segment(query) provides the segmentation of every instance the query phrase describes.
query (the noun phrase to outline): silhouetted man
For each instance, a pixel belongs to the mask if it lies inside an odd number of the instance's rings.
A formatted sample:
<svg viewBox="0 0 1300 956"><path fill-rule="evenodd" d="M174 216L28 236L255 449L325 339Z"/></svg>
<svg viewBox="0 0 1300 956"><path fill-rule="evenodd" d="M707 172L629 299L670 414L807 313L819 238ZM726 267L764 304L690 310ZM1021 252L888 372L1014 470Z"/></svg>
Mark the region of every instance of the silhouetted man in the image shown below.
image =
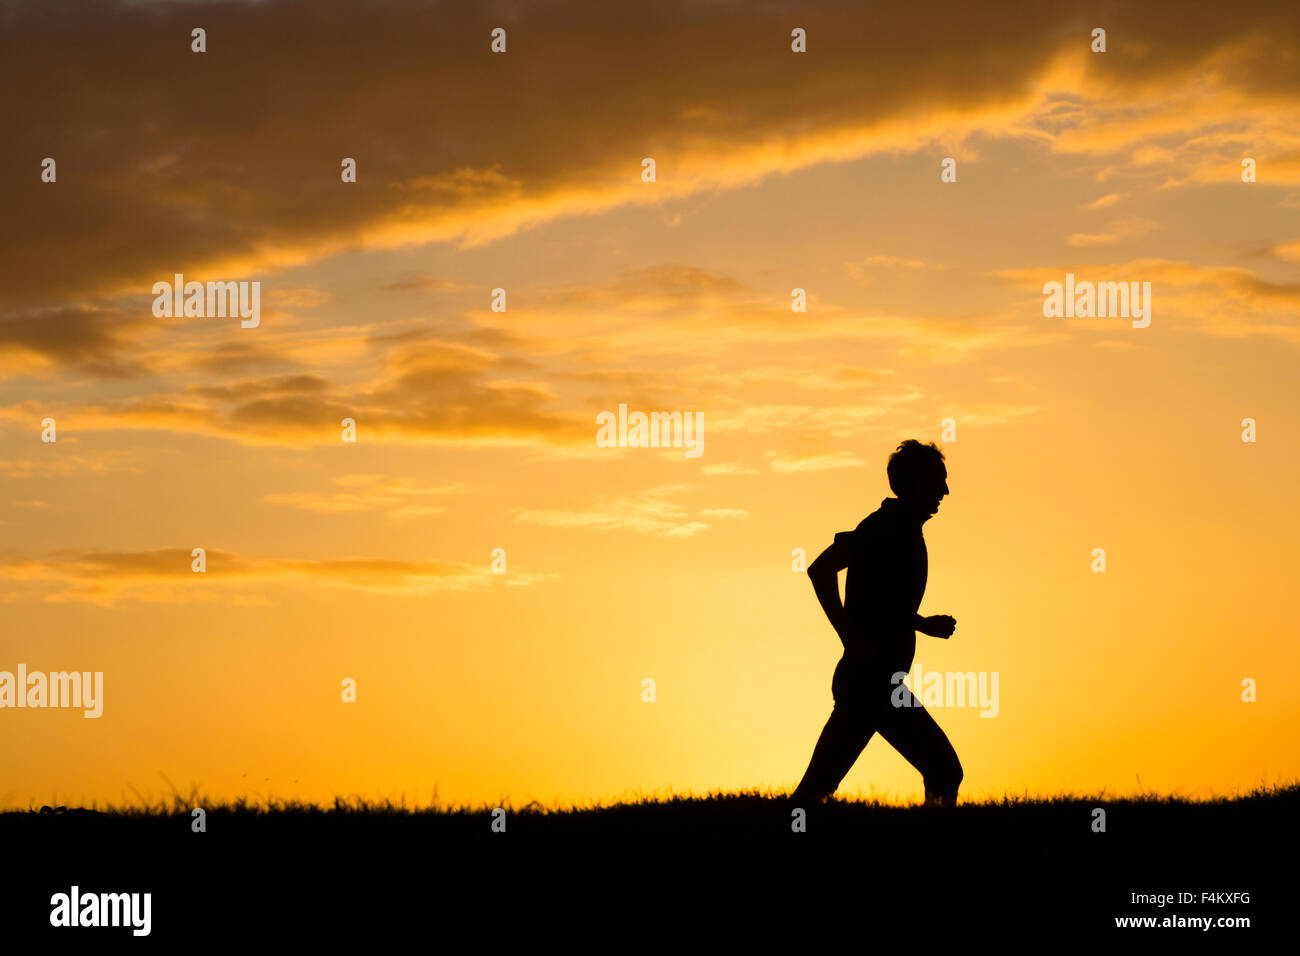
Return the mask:
<svg viewBox="0 0 1300 956"><path fill-rule="evenodd" d="M943 453L934 445L907 439L892 454L886 466L890 487L898 497L888 498L853 531L837 533L833 543L807 569L817 597L845 647L832 681L833 711L818 740L807 771L791 798L797 807L831 796L876 731L923 774L927 803L953 805L963 774L957 755L941 728L904 686L893 682L893 674L910 671L915 651L915 631L946 639L955 631L955 619L946 615L923 617L917 613L926 586L928 559L921 528L949 492ZM848 567L844 604L840 604L838 571Z"/></svg>

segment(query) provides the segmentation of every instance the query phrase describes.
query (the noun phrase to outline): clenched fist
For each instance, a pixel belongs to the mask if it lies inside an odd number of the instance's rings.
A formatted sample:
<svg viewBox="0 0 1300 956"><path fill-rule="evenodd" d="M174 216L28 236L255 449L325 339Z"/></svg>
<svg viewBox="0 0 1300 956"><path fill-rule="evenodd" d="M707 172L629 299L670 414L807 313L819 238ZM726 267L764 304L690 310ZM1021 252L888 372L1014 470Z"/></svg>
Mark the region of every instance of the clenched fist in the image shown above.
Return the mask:
<svg viewBox="0 0 1300 956"><path fill-rule="evenodd" d="M922 618L918 625L917 630L927 635L946 639L954 633L956 623L954 618L948 615L936 615Z"/></svg>

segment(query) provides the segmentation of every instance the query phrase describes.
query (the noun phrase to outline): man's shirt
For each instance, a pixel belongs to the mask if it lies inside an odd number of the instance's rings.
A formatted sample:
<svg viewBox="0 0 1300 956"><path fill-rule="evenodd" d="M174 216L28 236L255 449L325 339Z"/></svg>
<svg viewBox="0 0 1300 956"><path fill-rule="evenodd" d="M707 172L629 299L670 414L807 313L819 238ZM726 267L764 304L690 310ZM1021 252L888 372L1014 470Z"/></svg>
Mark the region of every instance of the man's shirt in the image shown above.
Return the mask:
<svg viewBox="0 0 1300 956"><path fill-rule="evenodd" d="M886 498L879 509L864 519L854 531L837 533L835 543L845 550L848 564L844 606L852 635L859 640L846 646L845 657L878 672L909 671L915 651L915 618L927 584L928 556L922 532L923 517L913 514L896 498Z"/></svg>

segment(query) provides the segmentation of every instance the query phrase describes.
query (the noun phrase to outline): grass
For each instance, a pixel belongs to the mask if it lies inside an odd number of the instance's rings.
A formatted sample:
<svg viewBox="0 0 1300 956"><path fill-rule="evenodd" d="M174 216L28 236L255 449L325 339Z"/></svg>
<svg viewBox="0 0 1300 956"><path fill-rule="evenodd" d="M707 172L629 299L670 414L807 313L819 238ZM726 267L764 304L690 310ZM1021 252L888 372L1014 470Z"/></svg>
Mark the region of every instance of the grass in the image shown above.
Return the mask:
<svg viewBox="0 0 1300 956"><path fill-rule="evenodd" d="M747 817L786 809L789 800L785 792L755 788L733 791L716 790L703 793L637 793L618 801L591 801L573 805L547 805L535 800L517 807L507 798L491 804L410 804L404 799L368 799L358 796L339 796L329 805L268 797L243 797L232 801L214 802L193 788L187 795L174 790L168 798L140 799L135 803L92 805L85 807L50 805L0 812L0 825L33 816L80 816L127 819L189 816L193 808L204 808L207 814L231 818L305 816L322 819L345 817L377 817L477 819L488 818L496 808L505 808L510 818L569 820L581 818L601 819L730 814ZM1294 809L1300 804L1300 780L1284 784L1264 785L1242 793L1199 798L1144 792L1136 796L1110 797L1103 791L1091 794L1063 793L1037 796L1024 792L961 799L958 808L947 810L895 803L878 797L838 797L815 809L824 815L834 814L844 819L915 813L944 813L962 815L1017 809L1024 813L1053 812L1081 807L1151 811L1154 807L1203 814L1214 809L1288 805Z"/></svg>
<svg viewBox="0 0 1300 956"><path fill-rule="evenodd" d="M75 884L95 890L151 890L158 933L180 941L222 933L234 912L241 927L259 919L292 919L326 933L369 932L377 913L398 921L417 918L482 927L623 913L633 926L667 926L706 906L712 918L774 919L779 914L834 912L835 918L909 920L926 933L937 918L1010 931L1047 923L1068 937L1114 929L1113 917L1153 912L1134 905L1132 893L1243 890L1254 893L1246 914L1267 913L1270 861L1288 867L1300 806L1300 781L1226 797L1195 800L1176 795L1002 794L948 808L891 805L878 800L837 800L807 809L799 830L785 794L760 791L633 795L622 801L565 807L534 803L505 809L505 833L492 830L494 805L410 806L403 801L339 798L327 806L260 798L213 804L196 792L133 805L74 808L43 807L0 813L0 846L23 879L0 904L16 902L24 916L49 912L49 895ZM192 808L204 808L206 831L194 833ZM1105 830L1096 829L1098 809L1105 811Z"/></svg>

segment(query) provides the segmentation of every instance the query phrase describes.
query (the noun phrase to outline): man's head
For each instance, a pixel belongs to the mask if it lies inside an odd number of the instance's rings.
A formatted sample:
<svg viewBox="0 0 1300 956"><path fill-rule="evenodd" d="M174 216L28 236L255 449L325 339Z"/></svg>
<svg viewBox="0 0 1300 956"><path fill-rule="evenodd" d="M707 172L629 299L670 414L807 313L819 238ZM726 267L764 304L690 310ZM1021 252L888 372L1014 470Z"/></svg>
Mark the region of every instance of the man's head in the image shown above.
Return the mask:
<svg viewBox="0 0 1300 956"><path fill-rule="evenodd" d="M901 443L889 458L887 472L890 486L898 498L923 517L929 517L937 512L940 502L949 492L943 454L934 443L924 444L912 438Z"/></svg>

